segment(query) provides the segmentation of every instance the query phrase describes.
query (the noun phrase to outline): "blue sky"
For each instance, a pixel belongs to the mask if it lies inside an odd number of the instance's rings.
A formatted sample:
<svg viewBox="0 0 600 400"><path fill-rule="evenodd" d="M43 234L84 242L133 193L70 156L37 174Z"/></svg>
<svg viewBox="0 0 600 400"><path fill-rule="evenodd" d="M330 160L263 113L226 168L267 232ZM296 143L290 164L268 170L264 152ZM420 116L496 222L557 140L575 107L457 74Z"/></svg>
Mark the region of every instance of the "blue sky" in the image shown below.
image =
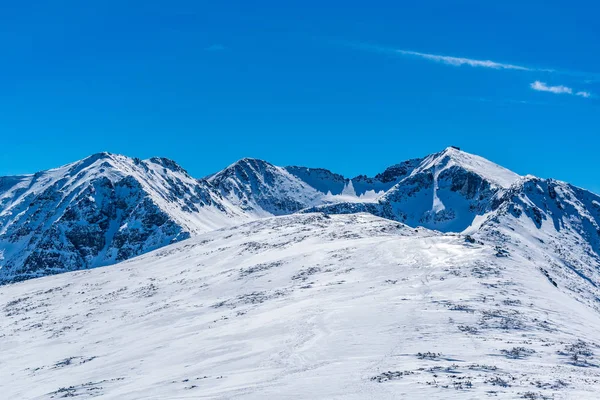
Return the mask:
<svg viewBox="0 0 600 400"><path fill-rule="evenodd" d="M103 150L143 158L158 155L175 159L195 176L203 176L246 156L265 159L279 165L295 164L325 167L348 176L377 173L391 164L456 145L521 173L562 179L600 193L600 23L600 6L592 1L425 1L413 2L385 1L356 2L340 1L107 1L98 2L64 1L9 2L0 0L0 43L2 47L0 73L0 175L24 173L57 166Z"/></svg>

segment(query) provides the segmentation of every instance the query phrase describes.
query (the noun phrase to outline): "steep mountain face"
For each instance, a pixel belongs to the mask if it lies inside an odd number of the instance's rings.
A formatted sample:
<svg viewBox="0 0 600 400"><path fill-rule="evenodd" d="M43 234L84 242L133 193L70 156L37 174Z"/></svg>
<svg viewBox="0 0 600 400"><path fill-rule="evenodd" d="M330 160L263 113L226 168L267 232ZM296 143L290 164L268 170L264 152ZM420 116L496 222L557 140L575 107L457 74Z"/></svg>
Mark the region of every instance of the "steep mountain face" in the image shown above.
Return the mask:
<svg viewBox="0 0 600 400"><path fill-rule="evenodd" d="M412 159L390 167L383 172L378 174L374 177L369 177L362 175L349 179L325 169L300 167L295 166L285 167L286 170L310 186L324 194L341 195L351 187L354 195L359 196L364 195L369 192L380 195L387 191L411 173L415 168L419 166L423 159Z"/></svg>
<svg viewBox="0 0 600 400"><path fill-rule="evenodd" d="M294 166L278 167L261 160L246 158L233 164L221 171L207 178L208 182L225 198L232 204L238 207L245 213L258 217L285 215L316 207L341 203L352 204L371 203L413 171L422 160L410 160L391 167L372 178L361 176L349 179L325 169Z"/></svg>
<svg viewBox="0 0 600 400"><path fill-rule="evenodd" d="M461 232L472 224L476 216L485 213L494 194L506 188L519 179L518 175L484 159L449 147L443 152L425 158L411 174L390 190L380 199L380 203L399 220L413 226L421 226L447 232Z"/></svg>
<svg viewBox="0 0 600 400"><path fill-rule="evenodd" d="M326 169L318 168L311 168L295 166L289 166L284 169L294 176L318 191L324 194L341 195L347 184L347 179L341 175L332 172Z"/></svg>
<svg viewBox="0 0 600 400"><path fill-rule="evenodd" d="M468 228L477 217L489 211L490 203L495 194L506 189L520 178L518 175L480 157L463 152L454 148L448 148L442 152L434 154L423 159L413 160L401 165L397 174L391 176L391 182L398 181L373 203L358 204L354 203L344 203L319 206L306 211L319 211L329 213L353 213L359 211L364 211L405 223L411 226L421 226L446 232L460 232Z"/></svg>
<svg viewBox="0 0 600 400"><path fill-rule="evenodd" d="M189 237L193 234L226 225L242 215L239 211L225 203L211 187L190 177L184 170L171 160L156 158L144 161L106 153L100 153L66 166L32 175L3 178L0 185L0 281L4 282L111 264Z"/></svg>
<svg viewBox="0 0 600 400"><path fill-rule="evenodd" d="M360 195L370 191L382 194L392 188L401 181L408 176L422 163L423 159L411 159L387 168L384 172L378 174L371 178L364 175L360 175L352 179L352 183L357 195Z"/></svg>
<svg viewBox="0 0 600 400"><path fill-rule="evenodd" d="M492 202L492 211L480 218L480 225L474 225L469 230L476 237L501 247L526 247L531 254L530 258L539 265L540 273L555 285L570 290L572 295L600 312L600 196L560 181L527 176L516 183L507 190L497 193Z"/></svg>
<svg viewBox="0 0 600 400"><path fill-rule="evenodd" d="M235 163L218 173L208 178L208 182L224 197L245 212L258 216L282 215L296 212L308 207L323 203L323 193L319 191L283 168L275 166L265 161L249 158L245 158Z"/></svg>

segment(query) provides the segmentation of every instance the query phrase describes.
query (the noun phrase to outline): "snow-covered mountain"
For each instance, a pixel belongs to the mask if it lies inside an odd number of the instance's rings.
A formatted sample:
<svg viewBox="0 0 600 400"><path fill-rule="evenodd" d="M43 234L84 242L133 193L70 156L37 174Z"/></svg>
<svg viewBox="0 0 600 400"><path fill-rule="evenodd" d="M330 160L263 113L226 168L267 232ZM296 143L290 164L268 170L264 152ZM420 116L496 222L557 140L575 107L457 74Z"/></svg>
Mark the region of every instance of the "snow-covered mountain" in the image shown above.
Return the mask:
<svg viewBox="0 0 600 400"><path fill-rule="evenodd" d="M297 213L345 214L363 212L404 223L412 227L419 226L444 232L467 232L473 234L494 229L498 231L531 220L538 230L543 230L540 220L554 221L552 235L563 247L571 244L566 240L575 237L589 249L590 257L598 254L598 196L561 182L520 176L483 158L449 147L441 152L399 163L372 177L362 175L350 179L324 169L294 166L279 167L262 160L245 158L204 179L195 179L173 161L161 158L142 160L106 153L102 153L63 167L31 175L0 178L0 283L74 270L112 264L200 233L260 218ZM548 187L545 195L535 194L534 187ZM517 215L516 209L523 209L523 216Z"/></svg>
<svg viewBox="0 0 600 400"><path fill-rule="evenodd" d="M369 193L378 194L383 194L411 173L414 169L420 165L423 159L412 159L390 167L383 172L378 174L374 177L369 177L362 175L349 179L325 169L293 166L284 168L289 172L320 192L336 195L342 195L344 192L349 193L349 187L352 188L351 193L359 197Z"/></svg>
<svg viewBox="0 0 600 400"><path fill-rule="evenodd" d="M221 195L232 203L246 212L261 216L283 215L293 213L312 206L322 204L323 194L302 180L293 175L283 168L275 166L262 160L246 158L237 162L208 178L207 181L215 187Z"/></svg>
<svg viewBox="0 0 600 400"><path fill-rule="evenodd" d="M162 158L143 160L105 153L101 153L59 168L25 176L0 178L0 282L19 280L51 274L112 264L203 232L237 222L246 217L239 209L230 205L206 183L192 178L173 161Z"/></svg>
<svg viewBox="0 0 600 400"><path fill-rule="evenodd" d="M582 285L583 278L547 258L536 237L515 232L521 223L535 236L538 228L523 217L536 202L548 201L548 209L540 209L544 241L555 233L549 210L557 205L536 188L545 185L531 181L524 183L526 198L516 191L496 215L483 223L491 229L470 236L415 228L365 213L352 215L300 214L267 218L203 234L112 266L45 277L0 287L0 377L3 383L2 398L43 400L71 397L113 399L454 399L597 399L600 388L600 316L589 285ZM565 211L578 205L569 186L557 185L554 190ZM569 220L574 225L588 226L583 221ZM519 219L511 214L523 207ZM595 274L586 278L599 285ZM571 229L565 220L561 232Z"/></svg>
<svg viewBox="0 0 600 400"><path fill-rule="evenodd" d="M491 211L482 217L468 230L475 235L499 246L509 243L514 246L526 248L530 258L540 263L540 271L553 283L566 288L579 300L600 311L600 197L587 191L564 182L527 176L521 179L505 191L498 192L492 201Z"/></svg>
<svg viewBox="0 0 600 400"><path fill-rule="evenodd" d="M329 213L353 213L359 211L364 211L405 223L411 226L421 226L447 232L460 232L468 228L474 221L476 217L489 211L489 203L496 193L504 191L519 180L520 176L483 158L449 147L443 151L424 158L410 161L402 168L400 173L390 180L393 184L374 202L359 203L353 202L324 205L309 209L308 212L319 211Z"/></svg>

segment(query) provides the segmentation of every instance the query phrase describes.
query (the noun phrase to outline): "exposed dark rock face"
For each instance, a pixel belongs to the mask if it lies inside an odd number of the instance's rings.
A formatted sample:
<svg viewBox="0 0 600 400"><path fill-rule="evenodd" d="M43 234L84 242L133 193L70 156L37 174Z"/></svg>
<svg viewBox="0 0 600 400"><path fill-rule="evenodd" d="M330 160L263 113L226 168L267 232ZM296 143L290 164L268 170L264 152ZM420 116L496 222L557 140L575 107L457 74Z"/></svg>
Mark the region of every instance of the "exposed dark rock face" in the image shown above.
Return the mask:
<svg viewBox="0 0 600 400"><path fill-rule="evenodd" d="M290 173L320 192L327 194L340 195L351 180L356 194L359 196L369 191L377 193L384 193L410 174L424 159L412 159L390 167L383 172L371 177L364 175L360 175L353 178L349 179L325 169L300 167L294 166L284 168Z"/></svg>
<svg viewBox="0 0 600 400"><path fill-rule="evenodd" d="M390 167L386 169L383 173L377 174L373 179L378 180L384 183L392 182L397 183L402 179L408 176L424 159L411 159Z"/></svg>
<svg viewBox="0 0 600 400"><path fill-rule="evenodd" d="M552 224L557 236L562 235L564 230L568 233L575 232L586 241L581 245L589 246L600 258L600 238L598 234L600 227L600 196L569 184L551 179L543 179L535 177L527 177L508 190L498 193L492 201L492 208L495 212L493 217L495 222L499 223L502 217L509 214L518 218L524 215L539 229L547 222Z"/></svg>

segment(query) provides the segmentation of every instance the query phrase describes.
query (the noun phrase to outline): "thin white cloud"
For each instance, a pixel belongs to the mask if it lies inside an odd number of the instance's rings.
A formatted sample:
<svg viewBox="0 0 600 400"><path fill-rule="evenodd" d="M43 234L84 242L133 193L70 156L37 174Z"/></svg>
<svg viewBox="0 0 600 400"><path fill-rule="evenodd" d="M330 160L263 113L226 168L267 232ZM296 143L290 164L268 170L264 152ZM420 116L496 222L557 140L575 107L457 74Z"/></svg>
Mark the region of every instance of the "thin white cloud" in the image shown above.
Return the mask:
<svg viewBox="0 0 600 400"><path fill-rule="evenodd" d="M489 60L480 60L467 58L447 56L423 53L405 50L393 50L397 53L404 55L418 57L445 64L455 66L461 66L465 65L473 67L479 67L497 69L502 69L526 71L539 71L539 69L534 69L527 67L511 64L502 63ZM551 70L543 70L549 72Z"/></svg>
<svg viewBox="0 0 600 400"><path fill-rule="evenodd" d="M521 71L544 72L558 72L552 69L536 68L513 64L498 62L490 60L484 60L468 58L425 53L401 49L396 49L368 44L346 43L346 44L359 49L411 57L416 57L435 62L458 67L465 66L487 68L501 70L514 70Z"/></svg>
<svg viewBox="0 0 600 400"><path fill-rule="evenodd" d="M548 86L545 82L535 81L530 85L532 89L538 91L549 92L557 94L573 94L573 92L572 88L561 85L557 86Z"/></svg>
<svg viewBox="0 0 600 400"><path fill-rule="evenodd" d="M397 49L370 44L351 42L337 42L357 49L374 52L420 58L426 60L456 67L467 66L477 68L484 68L500 70L510 70L537 73L541 73L572 76L577 77L600 78L600 74L587 73L574 71L552 69L548 68L540 68L494 61L442 55L412 51L412 50ZM554 86L550 86L544 82L537 80L529 85L533 90L558 94L567 94L587 98L595 97L588 91L575 91L570 87L562 85Z"/></svg>
<svg viewBox="0 0 600 400"><path fill-rule="evenodd" d="M534 67L516 64L506 63L496 61L434 54L402 49L397 49L371 44L352 42L338 42L339 43L358 49L375 52L398 55L408 57L414 57L457 67L464 66L502 70L509 70L527 72L537 72L577 77L584 78L590 82L596 82L600 81L600 74L568 70Z"/></svg>
<svg viewBox="0 0 600 400"><path fill-rule="evenodd" d="M562 85L552 86L547 85L545 82L537 81L531 83L530 86L533 90L552 93L557 94L566 94L579 96L585 98L589 98L592 96L590 92L584 91L579 91L575 92L572 88Z"/></svg>

